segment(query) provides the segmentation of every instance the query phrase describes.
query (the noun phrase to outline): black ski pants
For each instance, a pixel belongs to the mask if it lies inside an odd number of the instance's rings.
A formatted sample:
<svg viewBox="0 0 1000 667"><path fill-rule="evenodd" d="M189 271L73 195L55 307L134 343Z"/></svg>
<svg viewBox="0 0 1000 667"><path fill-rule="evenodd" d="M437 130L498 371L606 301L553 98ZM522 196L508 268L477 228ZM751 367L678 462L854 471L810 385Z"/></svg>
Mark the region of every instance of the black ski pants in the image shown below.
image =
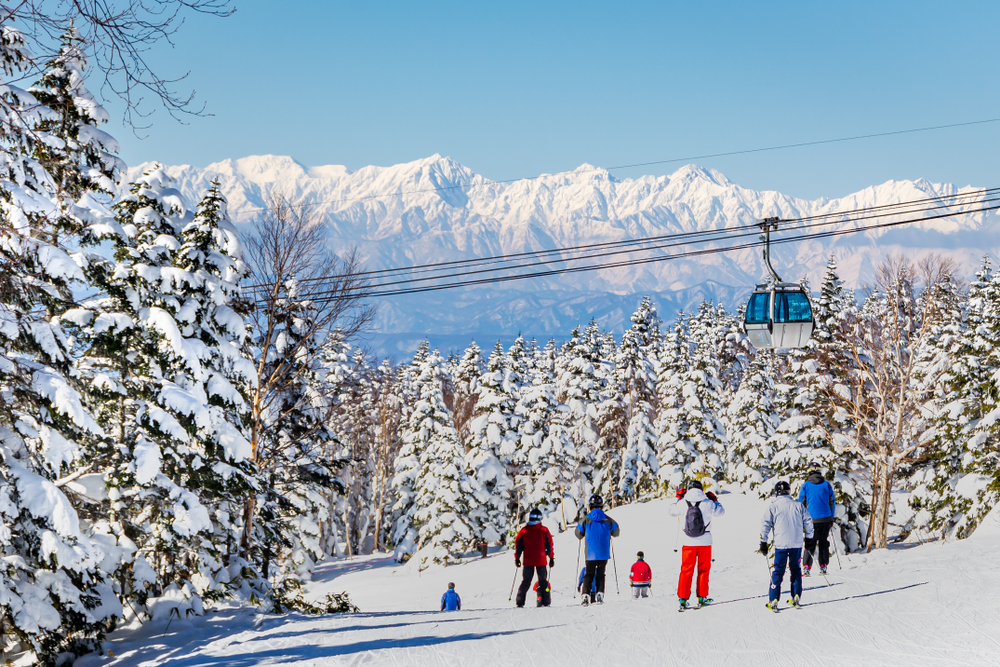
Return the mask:
<svg viewBox="0 0 1000 667"><path fill-rule="evenodd" d="M805 551L803 559L804 566L811 567L813 562L813 552L816 548L818 543L818 560L821 567L828 566L830 559L830 548L829 535L834 522L832 521L827 521L823 522L814 522L814 538L805 540Z"/></svg>
<svg viewBox="0 0 1000 667"><path fill-rule="evenodd" d="M587 560L586 567L582 589L585 592L590 592L591 601L596 600L596 593L604 593L605 589L605 575L607 560ZM596 592L592 591L592 585L596 580Z"/></svg>
<svg viewBox="0 0 1000 667"><path fill-rule="evenodd" d="M550 590L547 579L547 571L545 566L525 566L523 569L522 581L518 589L516 600L516 604L519 608L524 606L527 592L531 587L532 579L537 571L538 587L539 595L537 596L538 606L549 606L551 602Z"/></svg>

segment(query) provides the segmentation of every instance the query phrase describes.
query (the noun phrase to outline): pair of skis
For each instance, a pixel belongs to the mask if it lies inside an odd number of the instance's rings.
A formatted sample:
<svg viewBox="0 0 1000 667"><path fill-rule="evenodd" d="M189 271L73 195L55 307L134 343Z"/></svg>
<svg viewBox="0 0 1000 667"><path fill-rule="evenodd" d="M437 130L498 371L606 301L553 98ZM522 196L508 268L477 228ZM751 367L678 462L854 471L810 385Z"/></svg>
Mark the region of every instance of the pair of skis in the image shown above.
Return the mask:
<svg viewBox="0 0 1000 667"><path fill-rule="evenodd" d="M686 601L680 604L678 609L679 613L689 609L699 609L710 605L714 601L710 598L705 598L703 602L700 598L698 606L689 606Z"/></svg>
<svg viewBox="0 0 1000 667"><path fill-rule="evenodd" d="M768 602L765 606L773 612L777 614L780 610L779 603L778 599ZM787 600L787 604L796 609L800 609L804 606L799 599L795 598Z"/></svg>

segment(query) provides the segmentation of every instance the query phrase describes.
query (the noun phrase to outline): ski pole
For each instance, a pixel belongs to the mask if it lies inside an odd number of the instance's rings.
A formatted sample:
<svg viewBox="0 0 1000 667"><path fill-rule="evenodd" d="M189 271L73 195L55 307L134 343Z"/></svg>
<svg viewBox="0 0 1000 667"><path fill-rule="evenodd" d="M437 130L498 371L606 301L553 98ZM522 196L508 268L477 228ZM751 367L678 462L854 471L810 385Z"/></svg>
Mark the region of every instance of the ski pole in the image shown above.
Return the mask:
<svg viewBox="0 0 1000 667"><path fill-rule="evenodd" d="M511 601L518 571L519 567L516 566L514 576L512 580L512 584L510 594L508 600L509 601Z"/></svg>
<svg viewBox="0 0 1000 667"><path fill-rule="evenodd" d="M675 543L673 551L677 554L679 541L680 523L680 519L678 516L677 521L677 528L675 532Z"/></svg>
<svg viewBox="0 0 1000 667"><path fill-rule="evenodd" d="M574 582L578 576L579 568L580 556L582 544L582 540L578 540L578 552L576 564L576 568L574 571ZM577 584L576 588L580 588L582 584Z"/></svg>
<svg viewBox="0 0 1000 667"><path fill-rule="evenodd" d="M610 541L610 546L612 558L614 575L615 575L616 591L618 595L620 595L620 591L618 579L616 562L615 557L613 543L613 537Z"/></svg>
<svg viewBox="0 0 1000 667"><path fill-rule="evenodd" d="M837 536L834 536L833 543L835 554L837 558L838 564L838 569L842 570L842 568L836 543L837 542L836 537Z"/></svg>

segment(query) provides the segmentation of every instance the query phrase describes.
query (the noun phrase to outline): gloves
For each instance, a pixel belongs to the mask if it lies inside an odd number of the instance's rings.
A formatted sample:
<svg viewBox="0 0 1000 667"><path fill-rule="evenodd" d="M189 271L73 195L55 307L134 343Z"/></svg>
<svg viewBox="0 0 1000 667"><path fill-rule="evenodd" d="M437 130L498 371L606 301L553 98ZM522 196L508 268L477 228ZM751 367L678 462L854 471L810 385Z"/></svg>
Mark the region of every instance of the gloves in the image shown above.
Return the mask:
<svg viewBox="0 0 1000 667"><path fill-rule="evenodd" d="M683 488L678 488L676 494L676 498L679 499L683 498L685 494L687 489Z"/></svg>
<svg viewBox="0 0 1000 667"><path fill-rule="evenodd" d="M759 545L759 550L761 554L767 556L768 552L768 543L765 541L761 541Z"/></svg>
<svg viewBox="0 0 1000 667"><path fill-rule="evenodd" d="M516 568L520 568L521 566L521 562L520 558L515 557L515 564Z"/></svg>
<svg viewBox="0 0 1000 667"><path fill-rule="evenodd" d="M550 558L549 561L549 566L550 568L554 567L554 558Z"/></svg>
<svg viewBox="0 0 1000 667"><path fill-rule="evenodd" d="M706 495L707 498L714 502L718 501L717 497L714 493L710 492L707 492Z"/></svg>

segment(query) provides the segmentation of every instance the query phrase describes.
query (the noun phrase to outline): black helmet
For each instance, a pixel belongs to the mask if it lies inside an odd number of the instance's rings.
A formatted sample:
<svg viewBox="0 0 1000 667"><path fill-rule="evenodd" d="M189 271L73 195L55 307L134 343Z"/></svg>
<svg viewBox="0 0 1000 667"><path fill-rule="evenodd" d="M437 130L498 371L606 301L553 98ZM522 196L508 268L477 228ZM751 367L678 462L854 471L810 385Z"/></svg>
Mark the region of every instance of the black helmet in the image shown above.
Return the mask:
<svg viewBox="0 0 1000 667"><path fill-rule="evenodd" d="M592 509L599 508L603 508L604 502L602 496L598 494L592 494L589 499L589 508Z"/></svg>
<svg viewBox="0 0 1000 667"><path fill-rule="evenodd" d="M543 516L541 511L537 508L530 510L528 517L528 525L535 525L541 523Z"/></svg>
<svg viewBox="0 0 1000 667"><path fill-rule="evenodd" d="M688 490L694 489L703 490L703 486L701 482L697 480L692 480L688 485Z"/></svg>
<svg viewBox="0 0 1000 667"><path fill-rule="evenodd" d="M448 587L449 590L455 589L456 586L454 582L449 582Z"/></svg>
<svg viewBox="0 0 1000 667"><path fill-rule="evenodd" d="M638 551L637 554L637 558L641 560L644 559L644 552L642 551Z"/></svg>
<svg viewBox="0 0 1000 667"><path fill-rule="evenodd" d="M777 482L774 488L774 494L779 496L782 495L789 495L791 491L790 484L786 481L782 480Z"/></svg>
<svg viewBox="0 0 1000 667"><path fill-rule="evenodd" d="M818 470L821 468L821 464L817 461L813 461L809 463L809 469L812 470Z"/></svg>

